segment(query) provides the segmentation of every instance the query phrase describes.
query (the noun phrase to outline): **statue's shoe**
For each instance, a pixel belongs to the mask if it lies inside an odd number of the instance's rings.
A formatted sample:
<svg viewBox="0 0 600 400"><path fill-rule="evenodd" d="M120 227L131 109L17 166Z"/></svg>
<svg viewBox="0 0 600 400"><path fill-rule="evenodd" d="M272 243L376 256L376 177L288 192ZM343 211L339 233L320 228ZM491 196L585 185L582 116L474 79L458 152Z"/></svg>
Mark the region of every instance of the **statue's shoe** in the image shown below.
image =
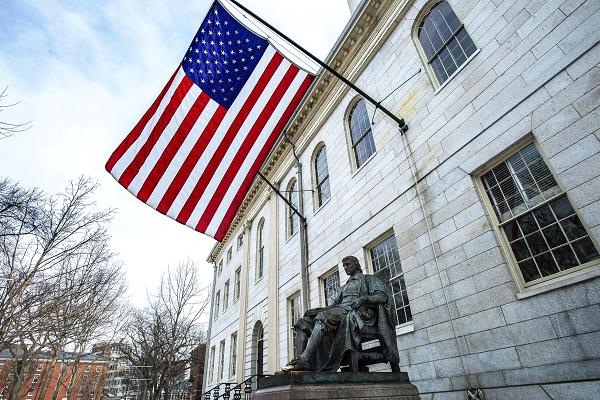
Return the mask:
<svg viewBox="0 0 600 400"><path fill-rule="evenodd" d="M301 358L298 358L291 360L286 366L282 368L282 371L286 372L297 371L309 371L311 370L310 366L308 362Z"/></svg>

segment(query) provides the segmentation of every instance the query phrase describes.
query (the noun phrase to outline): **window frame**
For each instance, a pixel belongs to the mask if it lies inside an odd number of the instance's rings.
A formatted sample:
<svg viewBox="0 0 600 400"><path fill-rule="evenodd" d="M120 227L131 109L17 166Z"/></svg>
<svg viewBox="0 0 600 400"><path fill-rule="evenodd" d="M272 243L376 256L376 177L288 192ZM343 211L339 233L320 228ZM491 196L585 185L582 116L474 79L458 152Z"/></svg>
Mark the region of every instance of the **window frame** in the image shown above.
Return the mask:
<svg viewBox="0 0 600 400"><path fill-rule="evenodd" d="M233 302L235 303L240 298L241 286L241 266L236 269L236 270L234 274L234 291L233 295L234 299Z"/></svg>
<svg viewBox="0 0 600 400"><path fill-rule="evenodd" d="M285 207L286 211L286 235L288 240L294 236L298 232L300 227L300 222L299 217L286 203ZM288 183L285 194L287 200L298 210L299 199L298 186L298 182L296 177L292 177ZM296 198L296 203L293 202L292 196L295 192Z"/></svg>
<svg viewBox="0 0 600 400"><path fill-rule="evenodd" d="M367 271L371 274L375 274L371 250L391 237L394 237L399 256L400 258L400 250L395 232L392 227L381 234L375 239L369 243L364 247L365 257L367 261ZM392 297L393 307L393 312L395 313L396 323L395 327L397 335L400 332L404 333L412 331L414 326L414 321L411 309L411 319L403 323L399 323L397 316L396 304L394 299ZM397 275L388 279L388 283L390 286L390 293L394 296L393 290L391 286L391 280L399 278L401 275ZM405 276L406 272L402 269L402 265L400 265L402 272L401 276ZM409 297L408 306L410 310L410 299Z"/></svg>
<svg viewBox="0 0 600 400"><path fill-rule="evenodd" d="M374 126L369 118L370 104L366 100L366 99L360 96L356 96L349 102L344 115L344 125L346 132L346 140L353 174L362 169L370 160L374 158L377 153L377 149L373 129ZM369 125L369 129L362 134L357 143L354 143L352 135L352 129L351 118L354 110L360 101L364 101L368 121ZM373 143L373 151L359 166L355 148L361 142L362 142L370 132Z"/></svg>
<svg viewBox="0 0 600 400"><path fill-rule="evenodd" d="M229 299L230 284L230 280L228 279L224 284L223 293L223 298L222 311L224 314L226 310L227 312Z"/></svg>
<svg viewBox="0 0 600 400"><path fill-rule="evenodd" d="M229 370L229 376L230 378L234 376L235 376L237 368L237 330L230 335L230 347Z"/></svg>
<svg viewBox="0 0 600 400"><path fill-rule="evenodd" d="M507 149L496 155L473 173L476 189L486 211L489 222L498 238L503 253L512 276L516 283L519 292L517 296L529 292L536 294L539 290L547 287L551 289L558 285L571 283L569 278L595 270L600 271L600 259L593 260L575 267L563 270L534 280L530 282L526 282L518 266L517 260L504 231L501 227L509 221L528 214L561 197L566 197L590 239L599 253L600 247L595 237L590 233L590 229L587 223L581 216L579 210L562 184L560 178L547 158L538 142L534 140L526 140L514 144ZM547 199L506 221L500 222L487 195L483 182L483 176L487 173L507 160L512 156L531 144L534 145L558 186L560 193L553 195Z"/></svg>
<svg viewBox="0 0 600 400"><path fill-rule="evenodd" d="M264 229L265 221L264 217L260 219L258 224L256 233L257 237L256 244L256 252L255 275L255 282L260 281L264 275L264 259L265 255L264 252L265 248L264 243Z"/></svg>
<svg viewBox="0 0 600 400"><path fill-rule="evenodd" d="M215 359L216 345L212 345L210 350L209 363L210 367L208 371L208 382L213 382L214 376L214 363Z"/></svg>
<svg viewBox="0 0 600 400"><path fill-rule="evenodd" d="M217 381L221 381L224 379L224 375L225 353L225 349L226 343L225 339L222 339L219 344L219 357L218 372L217 370L218 376Z"/></svg>
<svg viewBox="0 0 600 400"><path fill-rule="evenodd" d="M288 335L288 361L293 359L294 355L294 335L292 307L292 302L295 301L297 302L297 306L300 311L297 315L301 319L301 310L300 297L301 293L299 289L293 293L287 298L287 315Z"/></svg>
<svg viewBox="0 0 600 400"><path fill-rule="evenodd" d="M219 313L220 303L220 295L221 291L219 290L218 290L215 297L215 303L213 313L213 321L216 321L218 317Z"/></svg>
<svg viewBox="0 0 600 400"><path fill-rule="evenodd" d="M338 265L334 266L321 275L318 280L319 284L319 289L320 303L322 307L327 307L327 297L326 293L325 288L326 279L330 277L336 273L338 274L338 286L339 284L338 290L342 287L341 280L340 271Z"/></svg>
<svg viewBox="0 0 600 400"><path fill-rule="evenodd" d="M318 143L313 152L311 159L311 168L313 187L313 205L315 212L321 208L327 203L328 203L332 196L331 189L331 177L329 171L328 161L327 156L327 147L324 142ZM318 174L317 161L318 156L320 155L323 150L325 153L325 163L327 170L327 177L320 182ZM328 187L329 193L329 197L322 201L320 194L322 185L326 182Z"/></svg>
<svg viewBox="0 0 600 400"><path fill-rule="evenodd" d="M430 0L422 7L414 21L411 35L419 56L431 83L436 93L444 87L481 51L467 30L465 25L452 6L447 0ZM436 53L437 54L443 50L462 28L464 29L475 46L475 51L462 62L452 74L448 75L447 79L440 83L440 82L427 56L419 38L419 29L425 18L432 10L436 6L443 1L446 1L458 19L460 26L444 44Z"/></svg>

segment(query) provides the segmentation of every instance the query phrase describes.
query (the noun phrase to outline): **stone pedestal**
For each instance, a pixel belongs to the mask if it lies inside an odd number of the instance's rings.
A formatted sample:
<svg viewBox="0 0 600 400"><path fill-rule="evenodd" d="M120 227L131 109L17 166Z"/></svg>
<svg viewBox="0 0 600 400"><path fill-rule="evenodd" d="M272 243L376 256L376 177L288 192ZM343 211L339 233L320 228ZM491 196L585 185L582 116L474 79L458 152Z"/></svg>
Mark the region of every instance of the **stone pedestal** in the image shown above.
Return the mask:
<svg viewBox="0 0 600 400"><path fill-rule="evenodd" d="M289 373L279 373L273 376L258 379L257 391L252 400L372 400L420 400L417 388L409 382L407 373L369 372L360 373L344 372L323 373L313 372L291 372Z"/></svg>

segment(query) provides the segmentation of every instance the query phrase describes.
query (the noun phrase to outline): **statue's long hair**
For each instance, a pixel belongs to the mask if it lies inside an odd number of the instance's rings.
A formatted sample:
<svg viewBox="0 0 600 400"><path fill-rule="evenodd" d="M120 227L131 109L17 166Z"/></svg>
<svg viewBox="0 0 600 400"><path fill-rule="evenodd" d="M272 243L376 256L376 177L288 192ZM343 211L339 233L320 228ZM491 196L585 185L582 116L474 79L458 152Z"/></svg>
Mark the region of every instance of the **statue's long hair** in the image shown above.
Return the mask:
<svg viewBox="0 0 600 400"><path fill-rule="evenodd" d="M346 262L350 262L357 266L358 270L362 273L363 271L358 259L354 256L347 256L343 258L342 263Z"/></svg>

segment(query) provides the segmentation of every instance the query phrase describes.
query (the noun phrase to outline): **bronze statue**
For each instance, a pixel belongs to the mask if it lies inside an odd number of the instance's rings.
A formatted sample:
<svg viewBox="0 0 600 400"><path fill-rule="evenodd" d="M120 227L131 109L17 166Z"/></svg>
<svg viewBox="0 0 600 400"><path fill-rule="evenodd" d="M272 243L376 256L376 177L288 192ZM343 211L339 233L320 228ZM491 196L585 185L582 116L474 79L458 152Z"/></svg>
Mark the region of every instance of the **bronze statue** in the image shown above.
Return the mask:
<svg viewBox="0 0 600 400"><path fill-rule="evenodd" d="M398 361L398 352L395 333L395 318L390 287L375 275L364 275L357 258L353 256L347 256L342 261L344 269L349 278L346 284L341 287L333 304L327 307L308 310L295 325L296 338L294 344L297 356L282 370L287 371L336 371L346 362L352 371L366 371L365 365L380 362L389 361L393 372L399 372ZM361 342L379 338L381 352L363 351Z"/></svg>

